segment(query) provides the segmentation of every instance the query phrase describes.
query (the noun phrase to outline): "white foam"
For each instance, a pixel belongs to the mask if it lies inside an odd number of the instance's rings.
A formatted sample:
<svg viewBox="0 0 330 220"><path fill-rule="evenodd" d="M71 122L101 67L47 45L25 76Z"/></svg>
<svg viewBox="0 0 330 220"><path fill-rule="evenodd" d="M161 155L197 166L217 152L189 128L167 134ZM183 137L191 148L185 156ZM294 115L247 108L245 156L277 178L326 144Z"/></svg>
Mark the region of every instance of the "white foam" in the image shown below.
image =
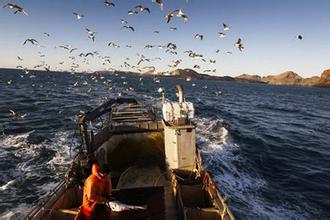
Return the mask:
<svg viewBox="0 0 330 220"><path fill-rule="evenodd" d="M23 203L21 204L20 204L15 207L14 207L10 210L5 211L5 212L0 215L0 219L6 220L23 219L24 215L31 207L32 206L24 203Z"/></svg>
<svg viewBox="0 0 330 220"><path fill-rule="evenodd" d="M6 135L1 136L0 141L0 147L4 148L15 147L21 147L22 145L22 143L26 143L26 141L29 135L35 131L33 130L29 132L16 135L10 135L6 136Z"/></svg>
<svg viewBox="0 0 330 220"><path fill-rule="evenodd" d="M221 192L228 196L232 197L232 200L237 201L244 205L249 215L258 218L283 219L294 218L304 219L303 212L299 212L292 207L286 204L271 204L267 203L259 192L267 187L267 182L261 178L252 173L247 169L248 165L246 161L239 155L239 146L232 141L228 130L223 125L223 119L198 118L196 119L197 129L197 139L198 143L201 148L206 160L204 160L206 169L210 170ZM238 211L241 207L237 207ZM232 208L235 210L236 206Z"/></svg>
<svg viewBox="0 0 330 220"><path fill-rule="evenodd" d="M15 183L15 179L13 180L8 181L6 184L5 184L1 186L0 187L0 191L3 191L8 189L9 187L10 186L14 184Z"/></svg>

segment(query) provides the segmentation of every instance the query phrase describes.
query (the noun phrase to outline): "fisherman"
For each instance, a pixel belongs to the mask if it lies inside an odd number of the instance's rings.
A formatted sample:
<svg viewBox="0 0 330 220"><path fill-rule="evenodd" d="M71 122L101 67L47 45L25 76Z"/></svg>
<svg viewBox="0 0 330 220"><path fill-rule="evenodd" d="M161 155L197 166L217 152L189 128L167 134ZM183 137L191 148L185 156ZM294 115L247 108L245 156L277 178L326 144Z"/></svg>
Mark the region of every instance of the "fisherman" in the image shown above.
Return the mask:
<svg viewBox="0 0 330 220"><path fill-rule="evenodd" d="M108 199L112 194L112 187L111 183L110 170L108 164L97 165L99 164L94 163L92 167L92 174L85 180L83 194L83 203L79 214L76 219L83 220L106 219L110 216L111 211L109 207L105 206Z"/></svg>

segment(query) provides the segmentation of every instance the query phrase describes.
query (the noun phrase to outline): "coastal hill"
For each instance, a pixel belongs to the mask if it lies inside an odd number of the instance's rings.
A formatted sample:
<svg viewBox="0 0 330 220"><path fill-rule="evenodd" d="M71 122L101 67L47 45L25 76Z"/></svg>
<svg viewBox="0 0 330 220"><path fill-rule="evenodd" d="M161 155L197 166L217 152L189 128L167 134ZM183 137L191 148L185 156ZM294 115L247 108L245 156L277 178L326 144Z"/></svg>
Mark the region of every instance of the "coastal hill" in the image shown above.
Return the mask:
<svg viewBox="0 0 330 220"><path fill-rule="evenodd" d="M296 73L295 73L291 71L287 71L278 75L272 76L262 77L262 81L263 81L269 84L280 85L298 85L302 82L303 78Z"/></svg>
<svg viewBox="0 0 330 220"><path fill-rule="evenodd" d="M272 75L264 77L263 77L256 75L251 75L245 74L235 77L236 80L244 82L263 83L271 84L276 85L292 85L309 86L326 87L330 87L330 69L324 71L321 75L321 77L316 76L308 78L303 78L298 74L291 71L289 71L282 73L278 75Z"/></svg>
<svg viewBox="0 0 330 220"><path fill-rule="evenodd" d="M320 78L316 85L316 86L325 87L330 87L330 69L329 69L327 70L326 70L322 73Z"/></svg>
<svg viewBox="0 0 330 220"><path fill-rule="evenodd" d="M277 75L271 75L263 77L257 75L243 74L234 78L227 76L217 76L199 73L194 70L190 69L177 69L171 72L160 72L150 71L142 73L130 72L124 72L127 74L134 76L141 76L164 77L172 77L186 79L216 80L231 81L247 82L254 83L260 83L278 85L290 85L307 86L326 87L330 87L330 69L326 70L322 73L320 77L316 76L308 78L303 78L298 74L292 71L288 71ZM116 71L114 72L100 71L95 73L115 74L113 73L120 73Z"/></svg>
<svg viewBox="0 0 330 220"><path fill-rule="evenodd" d="M195 71L191 69L177 69L169 73L170 76L172 76L180 78L186 78L207 80L221 80L230 81L234 81L236 80L232 77L226 76L215 76L206 74L202 74Z"/></svg>

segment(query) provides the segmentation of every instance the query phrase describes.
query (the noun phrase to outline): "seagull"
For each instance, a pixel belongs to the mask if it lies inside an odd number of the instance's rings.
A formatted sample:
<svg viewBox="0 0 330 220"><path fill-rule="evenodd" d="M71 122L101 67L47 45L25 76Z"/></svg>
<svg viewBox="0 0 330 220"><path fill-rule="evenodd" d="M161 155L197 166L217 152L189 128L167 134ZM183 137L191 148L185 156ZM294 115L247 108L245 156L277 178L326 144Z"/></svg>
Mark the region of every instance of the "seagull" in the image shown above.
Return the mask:
<svg viewBox="0 0 330 220"><path fill-rule="evenodd" d="M146 44L144 48L146 49L150 49L156 46L148 44L147 45Z"/></svg>
<svg viewBox="0 0 330 220"><path fill-rule="evenodd" d="M205 35L197 34L193 37L196 39L198 39L203 40L204 36Z"/></svg>
<svg viewBox="0 0 330 220"><path fill-rule="evenodd" d="M13 110L9 109L9 111L11 114L11 116L16 116L23 119L27 116L27 113L17 113Z"/></svg>
<svg viewBox="0 0 330 220"><path fill-rule="evenodd" d="M13 110L9 109L10 112L12 116L16 116L16 112Z"/></svg>
<svg viewBox="0 0 330 220"><path fill-rule="evenodd" d="M129 10L128 13L128 15L138 14L138 12L134 10Z"/></svg>
<svg viewBox="0 0 330 220"><path fill-rule="evenodd" d="M50 34L45 32L43 34L48 37L50 37Z"/></svg>
<svg viewBox="0 0 330 220"><path fill-rule="evenodd" d="M230 30L229 26L227 24L223 23L223 31L225 31L225 32Z"/></svg>
<svg viewBox="0 0 330 220"><path fill-rule="evenodd" d="M198 65L194 65L193 68L198 69L200 69L200 66Z"/></svg>
<svg viewBox="0 0 330 220"><path fill-rule="evenodd" d="M143 6L141 5L139 5L135 7L135 9L141 12L145 11L149 13L150 13L150 9Z"/></svg>
<svg viewBox="0 0 330 220"><path fill-rule="evenodd" d="M39 44L37 40L30 38L29 38L25 40L23 44L24 45L28 42L29 42L34 45L35 44Z"/></svg>
<svg viewBox="0 0 330 220"><path fill-rule="evenodd" d="M188 16L180 9L178 10L174 11L178 13L177 14L176 16L178 17L182 17L183 18L185 23L188 21Z"/></svg>
<svg viewBox="0 0 330 220"><path fill-rule="evenodd" d="M115 48L120 48L120 46L112 42L111 42L107 45L110 46L111 46Z"/></svg>
<svg viewBox="0 0 330 220"><path fill-rule="evenodd" d="M85 29L87 32L89 40L90 38L94 43L95 39L95 35L96 33L87 28Z"/></svg>
<svg viewBox="0 0 330 220"><path fill-rule="evenodd" d="M211 60L210 58L210 63L215 64L216 62L216 60Z"/></svg>
<svg viewBox="0 0 330 220"><path fill-rule="evenodd" d="M85 28L85 29L89 35L94 35L96 33L87 28Z"/></svg>
<svg viewBox="0 0 330 220"><path fill-rule="evenodd" d="M115 4L107 0L104 2L105 5L110 7L112 7L110 6L115 7Z"/></svg>
<svg viewBox="0 0 330 220"><path fill-rule="evenodd" d="M125 20L121 18L120 20L121 24L128 24L128 21Z"/></svg>
<svg viewBox="0 0 330 220"><path fill-rule="evenodd" d="M3 8L7 8L17 10L13 13L16 14L19 12L22 13L26 15L28 15L28 13L21 7L15 4L9 3L5 5L4 4Z"/></svg>
<svg viewBox="0 0 330 220"><path fill-rule="evenodd" d="M174 13L172 12L167 13L165 16L165 18L167 22L168 24L174 15Z"/></svg>
<svg viewBox="0 0 330 220"><path fill-rule="evenodd" d="M225 33L221 32L219 32L219 37L221 38L223 38L227 35Z"/></svg>
<svg viewBox="0 0 330 220"><path fill-rule="evenodd" d="M70 50L70 47L72 46L68 45L62 45L58 47L68 50Z"/></svg>
<svg viewBox="0 0 330 220"><path fill-rule="evenodd" d="M157 3L160 7L161 10L163 10L163 7L164 5L162 0L152 0L152 2Z"/></svg>
<svg viewBox="0 0 330 220"><path fill-rule="evenodd" d="M213 93L217 96L222 95L222 91L216 91Z"/></svg>
<svg viewBox="0 0 330 220"><path fill-rule="evenodd" d="M73 13L76 17L77 20L79 20L83 18L84 16L85 15L81 15L76 12L73 12Z"/></svg>
<svg viewBox="0 0 330 220"><path fill-rule="evenodd" d="M244 48L242 42L241 38L239 38L235 44L235 48L236 47L242 52Z"/></svg>
<svg viewBox="0 0 330 220"><path fill-rule="evenodd" d="M23 61L23 59L19 56L17 56L17 58L19 61Z"/></svg>
<svg viewBox="0 0 330 220"><path fill-rule="evenodd" d="M178 29L175 27L170 27L171 32L172 31L176 31Z"/></svg>
<svg viewBox="0 0 330 220"><path fill-rule="evenodd" d="M159 31L154 31L153 34L157 35L158 33L159 35Z"/></svg>
<svg viewBox="0 0 330 220"><path fill-rule="evenodd" d="M298 35L297 37L300 41L301 39L302 41L303 37L302 35Z"/></svg>
<svg viewBox="0 0 330 220"><path fill-rule="evenodd" d="M79 48L74 48L69 51L71 53Z"/></svg>
<svg viewBox="0 0 330 220"><path fill-rule="evenodd" d="M221 51L218 49L217 48L216 53L219 53Z"/></svg>
<svg viewBox="0 0 330 220"><path fill-rule="evenodd" d="M133 27L128 25L124 25L123 28L130 29L131 31L135 31Z"/></svg>
<svg viewBox="0 0 330 220"><path fill-rule="evenodd" d="M165 15L165 18L168 24L174 16L176 14L177 17L181 17L183 18L185 23L188 21L188 16L186 16L184 12L180 9L177 9L177 10L169 12Z"/></svg>

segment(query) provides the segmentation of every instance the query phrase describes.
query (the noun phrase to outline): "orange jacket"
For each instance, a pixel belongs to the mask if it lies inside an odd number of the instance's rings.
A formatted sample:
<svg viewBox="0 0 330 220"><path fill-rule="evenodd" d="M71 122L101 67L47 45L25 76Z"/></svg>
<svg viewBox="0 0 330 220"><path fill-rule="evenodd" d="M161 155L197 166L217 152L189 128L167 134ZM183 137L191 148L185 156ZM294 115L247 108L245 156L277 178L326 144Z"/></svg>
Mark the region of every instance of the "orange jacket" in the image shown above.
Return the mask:
<svg viewBox="0 0 330 220"><path fill-rule="evenodd" d="M108 196L112 194L112 189L110 173L108 176L101 177L98 173L98 166L97 164L93 164L92 169L92 174L85 180L83 194L83 203L82 207L85 212L92 212L97 204L104 204L106 201L106 196Z"/></svg>

